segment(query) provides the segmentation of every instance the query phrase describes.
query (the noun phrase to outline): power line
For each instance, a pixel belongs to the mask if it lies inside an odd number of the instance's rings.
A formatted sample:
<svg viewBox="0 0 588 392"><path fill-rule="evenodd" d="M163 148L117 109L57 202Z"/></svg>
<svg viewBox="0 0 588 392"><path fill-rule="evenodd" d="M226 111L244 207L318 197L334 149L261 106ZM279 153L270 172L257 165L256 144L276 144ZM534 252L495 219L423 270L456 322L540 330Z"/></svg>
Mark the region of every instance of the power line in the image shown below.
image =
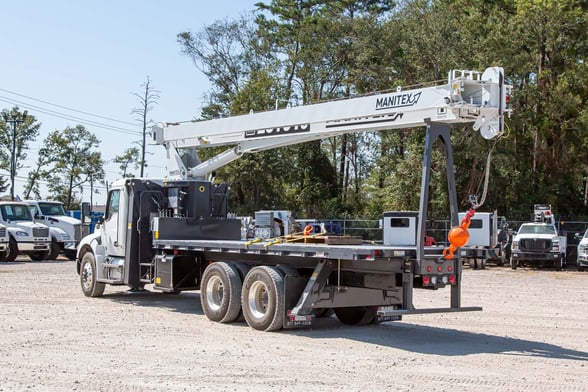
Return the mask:
<svg viewBox="0 0 588 392"><path fill-rule="evenodd" d="M77 121L92 126L102 128L108 130L125 134L136 135L142 135L142 132L119 127L98 122L69 115L44 108L24 102L12 99L6 97L0 96L0 101L15 105L21 105L21 106L29 109L36 110L42 113L54 116L60 118L68 120Z"/></svg>
<svg viewBox="0 0 588 392"><path fill-rule="evenodd" d="M35 98L21 94L8 90L0 88L0 91L2 91L28 99L43 103L64 109L95 117L124 124L131 125L136 125L135 123L119 120L112 118L104 116L94 114L76 109L70 108L62 105L56 104L46 101Z"/></svg>

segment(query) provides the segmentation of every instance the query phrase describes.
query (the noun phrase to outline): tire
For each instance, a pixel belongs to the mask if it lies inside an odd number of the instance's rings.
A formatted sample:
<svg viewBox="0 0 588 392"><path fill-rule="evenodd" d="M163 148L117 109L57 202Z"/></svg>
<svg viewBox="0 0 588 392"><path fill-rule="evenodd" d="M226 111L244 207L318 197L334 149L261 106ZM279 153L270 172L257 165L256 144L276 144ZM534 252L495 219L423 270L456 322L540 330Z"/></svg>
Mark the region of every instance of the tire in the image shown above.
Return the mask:
<svg viewBox="0 0 588 392"><path fill-rule="evenodd" d="M481 258L477 258L476 261L477 270L478 269L485 269L485 259Z"/></svg>
<svg viewBox="0 0 588 392"><path fill-rule="evenodd" d="M47 258L49 260L56 260L58 257L60 253L61 249L59 243L56 241L51 241L50 248Z"/></svg>
<svg viewBox="0 0 588 392"><path fill-rule="evenodd" d="M477 266L476 259L474 259L470 258L469 261L469 265L472 270L478 269L477 268Z"/></svg>
<svg viewBox="0 0 588 392"><path fill-rule="evenodd" d="M510 265L511 263L511 268L512 270L516 270L518 266L518 261L514 259L511 258Z"/></svg>
<svg viewBox="0 0 588 392"><path fill-rule="evenodd" d="M586 267L580 266L578 266L577 269L579 272L584 272L585 268Z"/></svg>
<svg viewBox="0 0 588 392"><path fill-rule="evenodd" d="M340 321L344 324L351 325L367 325L373 323L375 319L377 311L377 307L370 306L368 307L355 307L335 308L334 310L335 314Z"/></svg>
<svg viewBox="0 0 588 392"><path fill-rule="evenodd" d="M259 266L250 270L244 280L242 288L241 301L243 310L243 314L248 325L253 329L265 331L275 331L283 328L284 318L284 299L285 295L284 288L284 280L280 271L275 267L263 266Z"/></svg>
<svg viewBox="0 0 588 392"><path fill-rule="evenodd" d="M235 321L238 316L241 309L240 297L242 285L238 270L233 265L223 262L215 262L206 268L202 277L200 293L200 298L203 311L209 320L224 323Z"/></svg>
<svg viewBox="0 0 588 392"><path fill-rule="evenodd" d="M11 237L9 241L9 246L6 255L4 262L14 262L18 254L18 247L16 241Z"/></svg>
<svg viewBox="0 0 588 392"><path fill-rule="evenodd" d="M241 285L244 280L244 279L251 268L251 266L242 262L232 262L234 263L229 263L238 271L241 283ZM244 322L245 320L243 313L241 303L240 305L240 310L238 315L236 319L234 320L237 322ZM239 302L240 300L240 293L239 295Z"/></svg>
<svg viewBox="0 0 588 392"><path fill-rule="evenodd" d="M6 261L6 256L8 251L4 251L6 252L0 252L0 263Z"/></svg>
<svg viewBox="0 0 588 392"><path fill-rule="evenodd" d="M29 254L29 258L34 261L38 261L49 260L49 251L46 251L42 252L33 252Z"/></svg>
<svg viewBox="0 0 588 392"><path fill-rule="evenodd" d="M80 275L80 281L82 290L85 296L90 297L97 297L102 296L105 288L105 284L96 281L97 276L96 272L96 268L95 257L91 252L88 252L83 255L81 262Z"/></svg>

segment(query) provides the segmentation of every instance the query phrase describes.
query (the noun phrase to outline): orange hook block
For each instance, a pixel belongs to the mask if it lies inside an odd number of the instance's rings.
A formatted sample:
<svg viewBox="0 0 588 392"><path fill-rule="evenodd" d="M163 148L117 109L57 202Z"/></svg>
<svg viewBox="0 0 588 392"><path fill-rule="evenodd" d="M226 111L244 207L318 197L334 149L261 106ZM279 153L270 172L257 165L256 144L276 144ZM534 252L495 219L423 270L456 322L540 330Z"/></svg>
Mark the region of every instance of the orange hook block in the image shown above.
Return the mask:
<svg viewBox="0 0 588 392"><path fill-rule="evenodd" d="M458 248L466 245L469 239L470 235L467 229L469 228L471 222L471 218L475 215L475 210L471 208L466 214L466 215L462 220L460 226L453 227L448 234L448 238L450 245L449 247L443 250L443 258L450 259L454 257L454 254L457 249Z"/></svg>
<svg viewBox="0 0 588 392"><path fill-rule="evenodd" d="M305 235L303 236L307 236L310 235L313 231L313 226L309 225L307 225L304 229L303 234Z"/></svg>

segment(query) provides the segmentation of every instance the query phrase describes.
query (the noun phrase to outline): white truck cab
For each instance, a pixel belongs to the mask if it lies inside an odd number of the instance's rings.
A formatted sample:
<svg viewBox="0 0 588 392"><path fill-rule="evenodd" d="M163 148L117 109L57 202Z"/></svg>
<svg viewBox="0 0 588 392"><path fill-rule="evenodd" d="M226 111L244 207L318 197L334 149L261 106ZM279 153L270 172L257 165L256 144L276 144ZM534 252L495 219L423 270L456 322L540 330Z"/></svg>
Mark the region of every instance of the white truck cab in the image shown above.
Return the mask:
<svg viewBox="0 0 588 392"><path fill-rule="evenodd" d="M0 224L0 261L4 261L5 256L6 257L9 244L9 236L7 228L4 225Z"/></svg>
<svg viewBox="0 0 588 392"><path fill-rule="evenodd" d="M36 200L26 200L25 203L28 204L32 214L35 219L49 227L51 240L51 250L48 259L56 259L62 252L69 260L75 260L76 254L76 248L82 236L82 226L80 220L66 215L63 203L58 201Z"/></svg>
<svg viewBox="0 0 588 392"><path fill-rule="evenodd" d="M577 267L578 271L584 271L588 266L588 230L586 230L577 247ZM577 236L578 238L578 233Z"/></svg>
<svg viewBox="0 0 588 392"><path fill-rule="evenodd" d="M514 237L512 243L511 264L511 268L514 269L521 265L538 265L542 266L546 264L551 265L557 270L564 268L566 264L566 255L567 237L559 235L551 209L551 205L537 204L534 211L534 222L523 223Z"/></svg>
<svg viewBox="0 0 588 392"><path fill-rule="evenodd" d="M0 224L6 226L9 236L8 250L3 261L15 261L17 254L28 254L32 260L37 261L49 259L50 242L49 229L46 225L35 222L27 204L25 203L13 201L2 201L0 204Z"/></svg>

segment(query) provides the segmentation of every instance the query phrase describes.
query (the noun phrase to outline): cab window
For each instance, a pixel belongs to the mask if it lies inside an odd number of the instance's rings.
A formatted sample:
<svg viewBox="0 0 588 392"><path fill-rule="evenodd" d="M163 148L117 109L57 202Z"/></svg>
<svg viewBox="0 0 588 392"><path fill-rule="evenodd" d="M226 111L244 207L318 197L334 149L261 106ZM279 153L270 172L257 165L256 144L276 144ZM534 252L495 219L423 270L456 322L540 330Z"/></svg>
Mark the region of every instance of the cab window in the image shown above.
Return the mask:
<svg viewBox="0 0 588 392"><path fill-rule="evenodd" d="M106 213L106 219L107 219L111 218L113 214L118 213L119 209L120 194L120 190L114 190L109 193L107 208Z"/></svg>

